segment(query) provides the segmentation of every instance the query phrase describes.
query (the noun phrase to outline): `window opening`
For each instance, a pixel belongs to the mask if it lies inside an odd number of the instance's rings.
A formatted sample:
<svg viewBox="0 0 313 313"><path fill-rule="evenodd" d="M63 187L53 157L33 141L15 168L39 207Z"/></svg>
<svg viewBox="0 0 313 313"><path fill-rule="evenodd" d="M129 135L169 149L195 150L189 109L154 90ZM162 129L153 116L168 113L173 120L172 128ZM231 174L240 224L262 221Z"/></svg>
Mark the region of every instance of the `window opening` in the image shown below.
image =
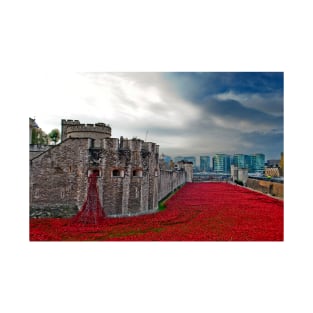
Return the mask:
<svg viewBox="0 0 313 313"><path fill-rule="evenodd" d="M116 177L120 176L120 171L116 169L114 171L113 169L112 176Z"/></svg>
<svg viewBox="0 0 313 313"><path fill-rule="evenodd" d="M142 177L142 170L140 170L136 169L138 170L133 170L133 177Z"/></svg>

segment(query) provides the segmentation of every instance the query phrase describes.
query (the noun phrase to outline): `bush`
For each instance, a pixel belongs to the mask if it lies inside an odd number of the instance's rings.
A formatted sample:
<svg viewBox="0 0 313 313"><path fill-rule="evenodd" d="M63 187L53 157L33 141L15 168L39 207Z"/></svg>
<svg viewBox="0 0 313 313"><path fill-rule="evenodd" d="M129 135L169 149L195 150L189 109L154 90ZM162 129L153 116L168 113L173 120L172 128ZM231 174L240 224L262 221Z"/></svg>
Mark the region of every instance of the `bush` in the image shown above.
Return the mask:
<svg viewBox="0 0 313 313"><path fill-rule="evenodd" d="M242 181L238 180L235 180L235 183L242 186L244 185Z"/></svg>

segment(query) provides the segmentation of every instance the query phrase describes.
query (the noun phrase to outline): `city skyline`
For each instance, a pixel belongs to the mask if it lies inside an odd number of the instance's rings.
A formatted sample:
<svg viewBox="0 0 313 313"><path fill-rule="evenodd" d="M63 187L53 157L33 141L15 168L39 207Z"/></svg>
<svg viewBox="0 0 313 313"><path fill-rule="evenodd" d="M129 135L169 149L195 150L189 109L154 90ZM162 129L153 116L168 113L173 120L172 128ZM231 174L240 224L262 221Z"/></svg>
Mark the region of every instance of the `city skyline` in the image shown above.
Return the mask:
<svg viewBox="0 0 313 313"><path fill-rule="evenodd" d="M49 132L54 128L60 129L62 118L79 120L83 123L104 122L112 126L112 137L135 137L148 141L156 142L160 147L160 152L173 157L178 156L195 155L198 160L201 155L211 155L222 153L233 155L239 153L245 154L264 153L267 159L277 159L283 151L283 72L222 72L218 73L204 72L147 72L139 73L131 72L129 73L80 73L64 75L47 76L42 79L39 95L34 102L30 116L35 117L38 124L45 132ZM44 102L42 98L46 93L50 95ZM46 109L53 106L53 114Z"/></svg>
<svg viewBox="0 0 313 313"><path fill-rule="evenodd" d="M266 157L263 153L243 154L238 153L234 154L230 154L216 153L218 154L213 154L211 155L207 154L203 154L198 157L190 155L186 156L172 156L163 154L162 153L160 157L161 159L165 159L168 164L170 160L174 161L176 163L182 160L190 162L190 161L194 163L194 167L195 166L201 168L201 165L203 162L203 166L208 166L213 167L213 158L220 155L225 155L229 157L230 159L230 164L233 164L240 167L249 167L246 165L247 161L248 163L247 158L252 158L258 155L262 155L264 160L264 164L268 162L269 160L271 164L275 160L274 164L278 162L279 164L280 159L270 159ZM240 162L238 162L238 158L241 158ZM194 158L195 162L193 162L192 158L193 160ZM207 164L205 165L204 164L205 162ZM207 159L206 161L204 160Z"/></svg>

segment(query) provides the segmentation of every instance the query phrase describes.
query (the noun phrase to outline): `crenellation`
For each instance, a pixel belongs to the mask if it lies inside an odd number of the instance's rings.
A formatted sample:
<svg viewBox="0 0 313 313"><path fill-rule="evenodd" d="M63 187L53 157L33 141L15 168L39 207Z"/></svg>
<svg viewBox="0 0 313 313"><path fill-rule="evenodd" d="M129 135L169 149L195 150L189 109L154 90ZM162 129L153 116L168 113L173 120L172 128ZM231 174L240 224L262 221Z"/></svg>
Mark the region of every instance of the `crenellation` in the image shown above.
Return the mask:
<svg viewBox="0 0 313 313"><path fill-rule="evenodd" d="M153 143L149 142L144 142L143 147L144 150L151 152L152 150L152 145L151 144Z"/></svg>
<svg viewBox="0 0 313 313"><path fill-rule="evenodd" d="M62 141L66 139L67 138L82 138L87 137L96 139L100 139L107 138L111 137L111 127L108 125L104 124L106 123L84 124L79 122L81 121L75 120L67 120L63 119L61 122L62 127L61 134L61 139Z"/></svg>
<svg viewBox="0 0 313 313"><path fill-rule="evenodd" d="M62 120L62 129L63 139L60 144L44 152L30 162L30 203L31 209L37 212L39 207L46 211L53 210L56 206L59 212L68 207L70 212L74 213L73 208L81 208L86 196L89 175L97 172L98 182L98 190L100 202L107 216L124 216L149 213L157 210L159 201L172 191L186 182L186 171L160 171L159 160L159 145L136 138L129 139L125 138L111 138L111 128L104 123L88 124L82 124L76 120Z"/></svg>

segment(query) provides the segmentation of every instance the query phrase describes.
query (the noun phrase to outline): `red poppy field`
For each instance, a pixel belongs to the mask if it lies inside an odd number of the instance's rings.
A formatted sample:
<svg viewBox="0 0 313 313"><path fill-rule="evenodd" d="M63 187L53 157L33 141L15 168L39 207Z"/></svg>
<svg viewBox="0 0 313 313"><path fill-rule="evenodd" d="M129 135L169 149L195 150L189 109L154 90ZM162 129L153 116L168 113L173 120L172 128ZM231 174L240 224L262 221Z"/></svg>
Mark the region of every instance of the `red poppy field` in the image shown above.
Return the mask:
<svg viewBox="0 0 313 313"><path fill-rule="evenodd" d="M30 241L283 241L284 236L283 209L283 201L268 196L239 186L226 183L213 183L188 183L184 186L166 202L166 209L156 213L132 217L114 218L106 218L96 225L89 225L75 224L72 219L49 218L41 219L30 219Z"/></svg>

